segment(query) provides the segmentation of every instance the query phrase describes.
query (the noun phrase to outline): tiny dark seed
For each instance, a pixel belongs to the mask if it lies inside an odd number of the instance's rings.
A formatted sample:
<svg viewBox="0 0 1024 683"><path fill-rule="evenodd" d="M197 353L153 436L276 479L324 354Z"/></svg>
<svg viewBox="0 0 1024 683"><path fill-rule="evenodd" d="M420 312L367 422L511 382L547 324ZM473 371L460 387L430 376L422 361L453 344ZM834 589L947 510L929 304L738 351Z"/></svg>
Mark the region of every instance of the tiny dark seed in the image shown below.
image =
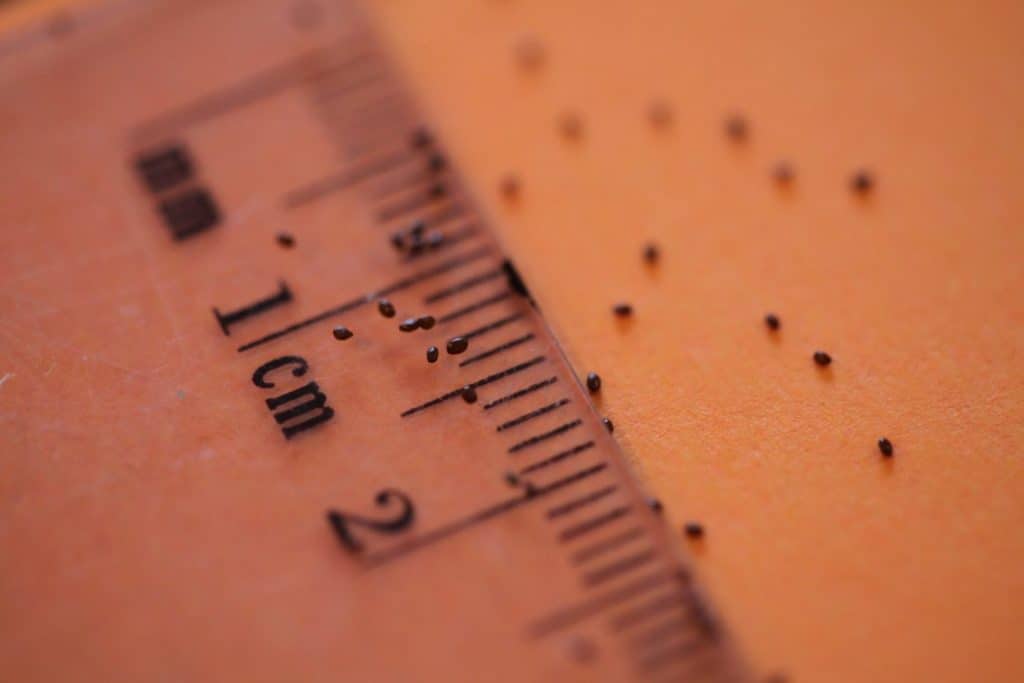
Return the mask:
<svg viewBox="0 0 1024 683"><path fill-rule="evenodd" d="M428 169L433 172L438 172L445 169L447 162L444 156L440 154L432 154L428 161Z"/></svg>
<svg viewBox="0 0 1024 683"><path fill-rule="evenodd" d="M426 229L426 222L422 220L417 220L409 227L408 232L415 238L419 238L423 234Z"/></svg>
<svg viewBox="0 0 1024 683"><path fill-rule="evenodd" d="M783 161L776 164L773 170L772 174L775 181L778 185L783 186L790 184L794 178L795 174L793 167L787 162Z"/></svg>
<svg viewBox="0 0 1024 683"><path fill-rule="evenodd" d="M589 390L593 393L599 391L601 387L602 382L600 376L597 374L592 372L587 375L586 384Z"/></svg>
<svg viewBox="0 0 1024 683"><path fill-rule="evenodd" d="M509 174L502 179L500 185L500 192L506 199L511 200L515 199L519 196L520 190L520 182L516 176Z"/></svg>
<svg viewBox="0 0 1024 683"><path fill-rule="evenodd" d="M649 265L656 265L660 258L660 249L655 243L648 243L643 250L643 260Z"/></svg>
<svg viewBox="0 0 1024 683"><path fill-rule="evenodd" d="M392 245L395 249L399 251L404 250L405 246L405 238L404 234L400 232L392 233L390 240Z"/></svg>
<svg viewBox="0 0 1024 683"><path fill-rule="evenodd" d="M431 134L426 129L420 128L413 132L411 139L411 143L413 147L421 148L431 144L433 141Z"/></svg>
<svg viewBox="0 0 1024 683"><path fill-rule="evenodd" d="M348 328L344 326L339 326L334 328L332 332L335 339L340 340L346 340L352 337L354 333Z"/></svg>
<svg viewBox="0 0 1024 683"><path fill-rule="evenodd" d="M461 354L467 350L469 345L469 340L466 338L461 336L457 336L447 340L446 349L449 355L454 355Z"/></svg>
<svg viewBox="0 0 1024 683"><path fill-rule="evenodd" d="M512 486L518 486L520 483L520 479L513 471L509 471L504 474L506 483Z"/></svg>
<svg viewBox="0 0 1024 683"><path fill-rule="evenodd" d="M832 360L831 356L827 353L823 351L816 351L813 355L813 359L816 364L823 367L827 366L831 364Z"/></svg>
<svg viewBox="0 0 1024 683"><path fill-rule="evenodd" d="M614 425L610 419L606 417L602 418L602 422L610 434L614 431Z"/></svg>
<svg viewBox="0 0 1024 683"><path fill-rule="evenodd" d="M439 183L434 185L430 188L429 193L430 197L434 198L438 198L443 197L447 194L447 188L443 184Z"/></svg>
<svg viewBox="0 0 1024 683"><path fill-rule="evenodd" d="M387 299L380 299L378 302L378 309L381 315L387 318L391 318L395 316L396 312L394 305Z"/></svg>
<svg viewBox="0 0 1024 683"><path fill-rule="evenodd" d="M432 231L427 235L426 240L427 247L431 249L437 249L442 245L445 239L444 234L439 231Z"/></svg>
<svg viewBox="0 0 1024 683"><path fill-rule="evenodd" d="M290 248L294 247L295 243L295 239L291 234L282 232L276 235L276 240L279 245L285 248Z"/></svg>
<svg viewBox="0 0 1024 683"><path fill-rule="evenodd" d="M426 352L426 358L429 363L434 363L438 360L439 356L439 349L435 346L430 346Z"/></svg>
<svg viewBox="0 0 1024 683"><path fill-rule="evenodd" d="M746 120L741 116L737 115L733 115L726 120L725 127L726 133L729 138L735 142L742 142L747 139L749 132L749 127Z"/></svg>
<svg viewBox="0 0 1024 683"><path fill-rule="evenodd" d="M416 330L419 326L419 318L408 318L399 324L399 329L404 332L411 332Z"/></svg>
<svg viewBox="0 0 1024 683"><path fill-rule="evenodd" d="M777 315L771 313L765 314L764 321L768 328L773 331L780 329L781 324L780 320Z"/></svg>
<svg viewBox="0 0 1024 683"><path fill-rule="evenodd" d="M887 438L883 437L878 440L878 447L883 456L890 457L893 455L894 451L892 443Z"/></svg>
<svg viewBox="0 0 1024 683"><path fill-rule="evenodd" d="M462 390L461 395L464 401L469 404L475 403L477 400L477 394L476 389L469 385L466 385Z"/></svg>
<svg viewBox="0 0 1024 683"><path fill-rule="evenodd" d="M614 305L612 310L615 315L619 317L630 317L633 313L633 308L631 304L623 302Z"/></svg>
<svg viewBox="0 0 1024 683"><path fill-rule="evenodd" d="M661 514L663 511L663 504L659 499L651 497L646 500L647 504L650 509L657 514Z"/></svg>
<svg viewBox="0 0 1024 683"><path fill-rule="evenodd" d="M433 328L436 322L434 317L430 315L426 315L418 318L418 325L421 329L426 330Z"/></svg>
<svg viewBox="0 0 1024 683"><path fill-rule="evenodd" d="M875 182L871 174L863 169L854 174L851 180L851 189L858 194L865 195L873 189Z"/></svg>
<svg viewBox="0 0 1024 683"><path fill-rule="evenodd" d="M691 521L684 524L684 532L686 536L692 539L698 539L703 537L705 529L701 523Z"/></svg>

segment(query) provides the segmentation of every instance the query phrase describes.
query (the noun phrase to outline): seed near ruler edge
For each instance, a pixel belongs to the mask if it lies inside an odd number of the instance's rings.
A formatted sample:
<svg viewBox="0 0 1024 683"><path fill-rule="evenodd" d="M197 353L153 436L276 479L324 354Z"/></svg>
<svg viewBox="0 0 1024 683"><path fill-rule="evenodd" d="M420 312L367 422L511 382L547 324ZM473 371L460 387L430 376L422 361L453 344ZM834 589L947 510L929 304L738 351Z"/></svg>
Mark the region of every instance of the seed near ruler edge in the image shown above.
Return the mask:
<svg viewBox="0 0 1024 683"><path fill-rule="evenodd" d="M303 252L304 243L345 232L347 268L320 269L318 278L308 277L291 262L258 252L262 264L279 269L247 304L226 296L205 306L175 294L174 304L210 312L200 341L225 368L246 368L238 413L257 434L274 433L274 452L333 453L350 441L378 446L357 456L374 461L378 452L426 457L434 465L428 471L400 461L379 463L383 470L421 472L375 492L377 511L365 512L367 495L324 502L324 519L303 519L335 537L336 554L361 571L347 576L369 587L384 572L398 572L414 583L403 563L444 561L427 555L474 532L474 544L503 548L502 584L540 593L546 584L571 587L552 605L534 609L515 627L537 661L553 657L548 641L567 635L572 676L680 677L719 681L743 679L742 667L679 560L674 543L630 476L621 454L542 319L520 274L503 253L475 202L355 8L338 2L321 21L345 27L341 41L313 29L315 46L282 50L298 53L270 65L261 63L263 36L232 30L244 4L224 1L206 15L189 4L179 25L167 21L167 6L159 6L138 38L118 27L120 57L152 58L157 65L173 62L175 55L146 55L153 35L176 47L222 35L240 40L253 67L214 88L204 88L131 124L127 147L136 200L149 211L145 229L160 235L162 267L203 277L203 266L184 263L182 253L207 266L231 254L252 252L253 223L294 225L288 253L301 255L304 270L318 270L323 255ZM233 134L265 129L293 134L302 164L321 142L332 146L333 167L290 166L287 173L248 173ZM453 571L492 573L484 550L462 544ZM245 17L289 13L289 2L244 3ZM335 381L358 371L369 391L353 402ZM432 611L438 623L409 625L424 641L443 627L448 603ZM253 183L264 208L250 223L240 199ZM466 502L431 492L449 481L466 481ZM292 45L275 32L312 30L264 23L269 45ZM519 661L522 676L561 670ZM425 363L422 352L433 345L441 349L437 363ZM253 148L276 140L248 139ZM330 324L346 323L332 339ZM492 487L505 474L502 494ZM413 660L407 673L424 673ZM355 481L363 463L351 463ZM515 603L502 603L505 619ZM266 191L272 180L288 185ZM338 357L355 359L342 368Z"/></svg>

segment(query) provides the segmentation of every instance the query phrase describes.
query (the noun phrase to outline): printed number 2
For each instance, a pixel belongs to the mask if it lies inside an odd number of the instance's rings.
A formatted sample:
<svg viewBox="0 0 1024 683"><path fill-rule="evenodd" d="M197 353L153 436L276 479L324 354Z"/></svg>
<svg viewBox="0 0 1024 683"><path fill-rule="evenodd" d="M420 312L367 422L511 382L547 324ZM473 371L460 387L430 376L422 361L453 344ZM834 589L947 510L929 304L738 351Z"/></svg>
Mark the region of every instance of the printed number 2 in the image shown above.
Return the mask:
<svg viewBox="0 0 1024 683"><path fill-rule="evenodd" d="M397 515L388 519L372 519L332 509L327 510L326 518L346 550L357 553L363 550L363 543L353 536L350 527L363 527L384 534L392 534L397 533L411 525L414 519L415 513L413 503L407 495L395 489L386 489L378 492L375 499L377 506L386 507L393 498L398 500L402 506Z"/></svg>

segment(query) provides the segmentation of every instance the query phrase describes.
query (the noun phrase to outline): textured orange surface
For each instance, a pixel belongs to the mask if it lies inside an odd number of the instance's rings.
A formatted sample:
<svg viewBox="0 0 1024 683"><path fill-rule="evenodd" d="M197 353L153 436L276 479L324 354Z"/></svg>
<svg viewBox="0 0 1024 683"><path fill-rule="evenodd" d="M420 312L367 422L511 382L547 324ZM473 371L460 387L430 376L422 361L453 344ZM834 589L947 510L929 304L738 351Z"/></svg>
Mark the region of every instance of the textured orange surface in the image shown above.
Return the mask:
<svg viewBox="0 0 1024 683"><path fill-rule="evenodd" d="M854 3L675 3L394 0L374 10L459 162L500 220L502 235L580 372L598 370L606 382L601 404L650 486L662 497L675 524L699 518L709 531L696 553L699 573L759 671L786 671L793 681L997 681L1024 679L1024 532L1024 293L1024 155L1021 33L1024 11L1020 4ZM545 48L545 62L532 73L516 67L513 48L524 36L536 36ZM853 169L872 168L879 186L866 201L851 196L847 184ZM737 146L724 137L722 121L733 110L749 117L751 139ZM585 132L577 143L560 139L555 120L567 110L581 115ZM506 171L522 178L522 199L510 207L494 191ZM661 98L674 109L672 126L658 131L646 120L649 104ZM798 174L791 190L779 191L769 173L778 159L790 159ZM654 271L643 266L638 253L649 238L662 245L662 262ZM634 303L637 316L625 326L610 318L609 305L621 298ZM874 442L884 434L896 445L893 462L881 461ZM767 334L760 317L771 309L783 319L779 335ZM822 372L809 359L818 347L833 354L833 367Z"/></svg>

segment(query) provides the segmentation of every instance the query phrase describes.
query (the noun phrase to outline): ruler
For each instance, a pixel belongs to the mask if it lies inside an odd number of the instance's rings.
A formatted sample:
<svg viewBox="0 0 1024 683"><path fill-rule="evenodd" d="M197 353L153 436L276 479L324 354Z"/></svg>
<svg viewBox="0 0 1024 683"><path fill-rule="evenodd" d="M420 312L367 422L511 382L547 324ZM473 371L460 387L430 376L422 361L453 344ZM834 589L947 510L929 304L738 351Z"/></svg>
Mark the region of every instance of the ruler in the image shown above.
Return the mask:
<svg viewBox="0 0 1024 683"><path fill-rule="evenodd" d="M27 615L11 660L17 678L322 680L741 680L746 677L727 632L702 596L653 500L637 486L614 440L613 425L597 413L479 205L474 202L445 146L355 5L255 2L110 3L8 41L0 68L7 120L3 152L14 184L5 191L4 223L22 236L9 262L30 270L40 298L74 291L77 308L54 317L23 298L9 317L24 335L4 344L17 365L74 374L71 380L20 388L20 399L47 408L6 438L15 496L35 501L13 527L21 538L46 537L45 552L14 559L9 581L25 587Z"/></svg>

